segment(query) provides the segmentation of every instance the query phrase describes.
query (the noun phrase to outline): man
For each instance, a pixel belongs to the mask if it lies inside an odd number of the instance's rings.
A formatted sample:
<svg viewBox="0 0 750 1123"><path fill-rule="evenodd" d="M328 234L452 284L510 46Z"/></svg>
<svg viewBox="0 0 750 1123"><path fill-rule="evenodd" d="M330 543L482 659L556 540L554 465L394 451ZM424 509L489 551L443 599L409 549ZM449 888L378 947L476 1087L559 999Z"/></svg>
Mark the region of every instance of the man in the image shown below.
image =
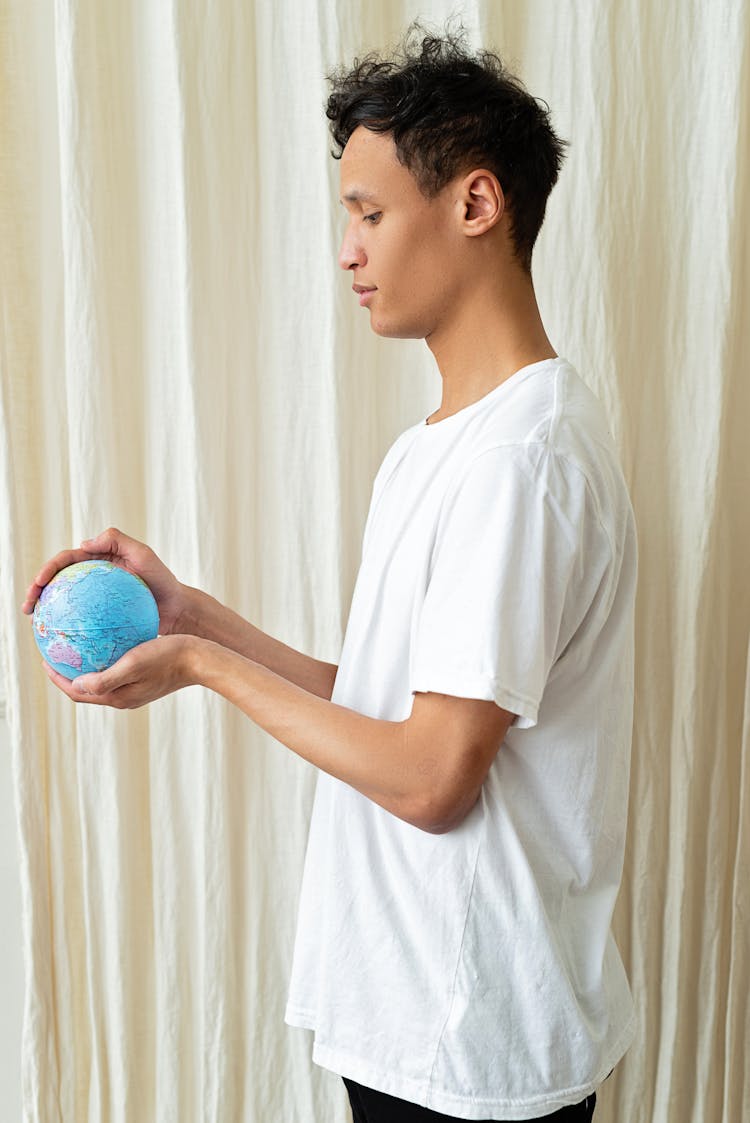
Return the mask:
<svg viewBox="0 0 750 1123"><path fill-rule="evenodd" d="M489 51L470 56L455 36L430 37L388 62L373 55L334 75L326 111L340 151L341 200L348 217L339 260L379 336L426 339L443 379L442 405L431 416L405 430L389 449L375 478L359 570L339 666L321 663L275 641L199 590L184 587L147 547L113 529L47 562L26 595L27 613L57 568L88 556L109 557L143 575L159 603L162 638L134 649L108 671L69 682L49 669L51 679L74 700L129 709L196 682L218 691L284 744L320 769L307 851L286 1022L314 1030L313 1060L344 1077L356 1123L409 1120L589 1120L596 1090L633 1039L634 1019L629 987L609 928L623 862L633 701L633 625L638 553L632 507L600 404L568 361L556 353L541 323L531 277L531 253L564 150L541 106Z"/></svg>

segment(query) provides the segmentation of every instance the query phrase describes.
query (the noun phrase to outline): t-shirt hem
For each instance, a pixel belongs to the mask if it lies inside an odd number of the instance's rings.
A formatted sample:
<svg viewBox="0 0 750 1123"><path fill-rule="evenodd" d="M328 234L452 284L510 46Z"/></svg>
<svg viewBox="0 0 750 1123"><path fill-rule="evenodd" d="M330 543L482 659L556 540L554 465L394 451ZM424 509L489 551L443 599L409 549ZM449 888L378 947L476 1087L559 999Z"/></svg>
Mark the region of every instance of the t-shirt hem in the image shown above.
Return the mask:
<svg viewBox="0 0 750 1123"><path fill-rule="evenodd" d="M316 1039L313 1044L312 1061L319 1066L366 1086L444 1114L455 1115L467 1120L485 1120L490 1116L498 1120L525 1120L556 1112L562 1108L579 1102L597 1090L630 1046L635 1036L636 1018L634 1012L613 1046L606 1055L595 1078L584 1084L561 1090L552 1095L521 1099L506 1099L459 1096L442 1090L429 1087L429 1081L417 1081L404 1076L385 1073L360 1058L324 1044ZM288 1009L286 1023L313 1029L309 1012L295 1008ZM289 1023L289 1015L295 1018L294 1023Z"/></svg>
<svg viewBox="0 0 750 1123"><path fill-rule="evenodd" d="M614 1046L607 1052L595 1077L584 1084L562 1089L555 1094L521 1099L459 1096L429 1086L429 1081L411 1079L401 1075L386 1074L360 1058L315 1040L312 1049L312 1063L364 1086L447 1115L455 1115L466 1120L486 1120L489 1115L498 1120L533 1120L542 1115L550 1115L565 1107L578 1103L597 1090L630 1047L634 1038L637 1022L634 1011ZM312 1012L293 1006L286 1006L285 1023L304 1029L314 1029Z"/></svg>
<svg viewBox="0 0 750 1123"><path fill-rule="evenodd" d="M284 1023L292 1027L314 1030L315 1026L315 1018L314 1014L311 1010L291 1004L287 1004L284 1016Z"/></svg>

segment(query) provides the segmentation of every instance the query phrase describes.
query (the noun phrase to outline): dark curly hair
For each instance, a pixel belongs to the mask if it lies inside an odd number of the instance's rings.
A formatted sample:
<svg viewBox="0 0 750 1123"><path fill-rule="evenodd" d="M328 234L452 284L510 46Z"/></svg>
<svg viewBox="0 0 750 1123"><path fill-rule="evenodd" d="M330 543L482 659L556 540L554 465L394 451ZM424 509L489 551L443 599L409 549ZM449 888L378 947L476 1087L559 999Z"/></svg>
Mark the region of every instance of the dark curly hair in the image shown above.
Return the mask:
<svg viewBox="0 0 750 1123"><path fill-rule="evenodd" d="M446 27L443 37L427 34L413 47L410 38L427 30L415 19L389 59L373 51L361 59L355 57L352 70L341 65L325 75L332 88L325 107L331 133L338 149L330 152L338 160L351 134L360 124L375 132L392 133L399 161L410 171L424 196L432 200L455 176L474 167L486 167L496 175L506 198L514 253L524 270L530 274L532 250L544 218L547 199L558 177L568 142L557 137L550 124L548 104L530 95L519 79L509 72L500 57L487 49L469 55L462 43L464 30L455 35Z"/></svg>

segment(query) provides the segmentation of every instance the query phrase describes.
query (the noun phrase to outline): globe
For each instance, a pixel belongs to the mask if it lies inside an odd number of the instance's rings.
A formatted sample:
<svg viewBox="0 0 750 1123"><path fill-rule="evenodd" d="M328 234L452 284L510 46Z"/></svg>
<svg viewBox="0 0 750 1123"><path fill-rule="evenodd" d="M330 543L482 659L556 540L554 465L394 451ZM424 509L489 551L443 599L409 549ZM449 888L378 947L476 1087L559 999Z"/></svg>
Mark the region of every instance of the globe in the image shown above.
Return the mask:
<svg viewBox="0 0 750 1123"><path fill-rule="evenodd" d="M94 560L75 563L59 571L43 589L34 609L32 624L36 643L44 659L57 671L69 679L108 668L130 649L138 644L155 638L158 634L159 616L156 602L147 584L139 577L108 561Z"/></svg>

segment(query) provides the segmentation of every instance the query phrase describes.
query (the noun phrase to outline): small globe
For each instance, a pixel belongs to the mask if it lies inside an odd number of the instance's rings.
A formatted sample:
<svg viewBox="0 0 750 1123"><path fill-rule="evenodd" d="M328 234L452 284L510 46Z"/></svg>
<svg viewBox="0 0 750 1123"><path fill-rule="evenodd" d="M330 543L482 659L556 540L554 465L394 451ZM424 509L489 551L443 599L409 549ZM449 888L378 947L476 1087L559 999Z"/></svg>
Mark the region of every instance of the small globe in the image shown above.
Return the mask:
<svg viewBox="0 0 750 1123"><path fill-rule="evenodd" d="M60 570L42 590L33 614L33 631L38 648L49 665L69 679L108 668L131 648L158 635L159 615L156 602L147 584L139 577L110 562L95 560L76 563Z"/></svg>

